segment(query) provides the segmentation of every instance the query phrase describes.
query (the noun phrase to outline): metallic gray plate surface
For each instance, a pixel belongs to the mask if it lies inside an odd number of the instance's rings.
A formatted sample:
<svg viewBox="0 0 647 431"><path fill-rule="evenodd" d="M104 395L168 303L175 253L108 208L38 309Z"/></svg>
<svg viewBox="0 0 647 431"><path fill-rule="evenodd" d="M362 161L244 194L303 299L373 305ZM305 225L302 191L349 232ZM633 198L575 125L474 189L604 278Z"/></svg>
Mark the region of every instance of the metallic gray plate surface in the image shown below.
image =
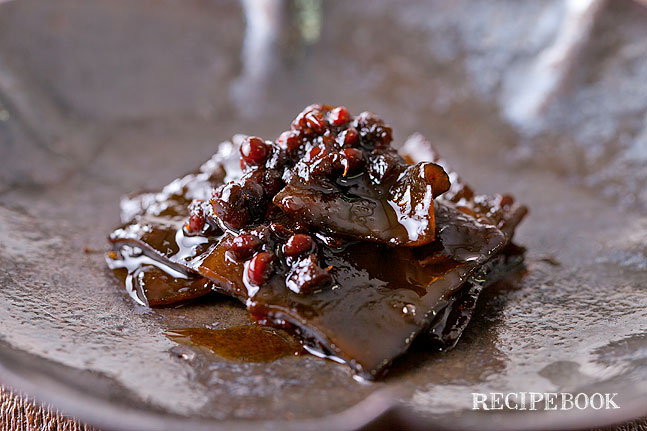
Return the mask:
<svg viewBox="0 0 647 431"><path fill-rule="evenodd" d="M578 15L560 2L400 2L160 1L23 1L0 4L0 379L105 429L352 429L369 424L405 423L414 428L565 429L610 423L647 414L647 200L645 196L647 156L647 51L647 10L635 2L594 3ZM162 332L174 327L226 327L250 322L242 305L218 295L180 308L149 310L135 305L105 267L106 236L118 222L118 198L127 191L158 188L207 160L221 142L240 132L275 138L303 106L315 102L346 105L354 112L371 109L392 124L398 143L416 130L426 135L469 183L482 192L511 192L532 210L517 232L517 241L528 248L528 273L519 283L499 285L483 293L474 318L455 350L439 354L419 345L397 362L386 379L375 383L356 382L345 366L307 356L283 358L271 363L235 363L173 343ZM485 412L472 410L472 392L513 392L617 392L618 410ZM557 43L566 45L567 58L555 68L555 86L517 80L543 66L536 61ZM547 88L542 95L527 94L524 87ZM563 28L581 32L569 40Z"/></svg>

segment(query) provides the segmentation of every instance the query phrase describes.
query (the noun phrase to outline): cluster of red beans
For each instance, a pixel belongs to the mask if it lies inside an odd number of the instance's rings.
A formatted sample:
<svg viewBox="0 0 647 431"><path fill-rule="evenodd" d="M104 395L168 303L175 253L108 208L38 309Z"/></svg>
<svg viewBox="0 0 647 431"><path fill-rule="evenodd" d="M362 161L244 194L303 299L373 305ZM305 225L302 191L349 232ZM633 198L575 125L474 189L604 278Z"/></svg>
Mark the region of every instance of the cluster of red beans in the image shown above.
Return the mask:
<svg viewBox="0 0 647 431"><path fill-rule="evenodd" d="M295 233L279 223L270 223L269 227L263 226L241 233L230 241L228 252L232 254L235 260L242 262L248 261L246 273L248 282L257 286L263 285L277 271L287 277L287 282L292 284L294 290L300 293L308 292L328 284L331 280L331 276L317 264L317 245L310 235L303 233ZM280 264L281 259L284 265Z"/></svg>
<svg viewBox="0 0 647 431"><path fill-rule="evenodd" d="M307 183L325 182L329 184L339 177L349 177L365 171L376 185L403 169L405 163L391 146L393 130L372 113L365 112L353 118L344 106L310 105L292 121L290 130L284 132L273 142L252 136L244 139L240 148L243 176L216 189L209 205L193 204L190 208L190 216L186 228L189 233L204 233L209 226L223 225L232 231L250 230L253 226L286 217L275 217L278 210L271 202L274 197L294 175ZM285 241L281 251L284 259L292 268L291 274L299 273L302 280L294 281L310 288L331 280L326 271L316 265L316 243L308 233L308 228L297 221L290 223L290 230L284 224L273 222L292 234L275 235L273 241ZM248 280L255 285L263 285L276 269L276 252L265 244L268 240L253 233L242 233L231 242L230 250L238 261L249 261L247 273Z"/></svg>

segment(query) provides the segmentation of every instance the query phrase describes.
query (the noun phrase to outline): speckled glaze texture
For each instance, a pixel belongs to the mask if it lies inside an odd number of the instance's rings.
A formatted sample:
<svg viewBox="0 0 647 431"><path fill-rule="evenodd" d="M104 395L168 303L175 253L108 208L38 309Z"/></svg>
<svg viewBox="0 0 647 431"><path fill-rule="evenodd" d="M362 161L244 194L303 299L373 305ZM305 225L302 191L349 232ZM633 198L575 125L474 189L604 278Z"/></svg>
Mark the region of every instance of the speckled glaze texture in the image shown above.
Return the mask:
<svg viewBox="0 0 647 431"><path fill-rule="evenodd" d="M601 425L647 414L647 225L645 189L646 66L644 52L647 9L631 1L610 2L596 13L594 26L563 86L532 125L512 125L504 118L510 78L551 40L552 22L562 16L561 2L470 2L470 19L465 19L463 2L335 2L287 3L279 29L264 47L273 57L259 77L249 55L250 38L245 39L245 12L239 2L95 2L35 0L0 4L0 375L13 385L105 429L242 429L262 425L269 429L349 429L379 420L420 428L433 422L438 428L559 429ZM389 121L400 144L414 130L425 134L466 181L483 193L510 192L531 209L515 240L527 248L527 273L519 280L496 284L482 293L474 317L455 349L439 354L420 341L396 363L384 380L369 384L356 381L345 366L306 355L262 363L237 363L169 340L163 333L171 328L222 328L250 323L243 305L217 294L183 307L152 310L135 305L105 265L106 236L119 222L118 198L134 190L156 189L197 166L237 132L274 138L301 107L313 102L343 104L353 111L372 110ZM472 392L618 392L619 411L472 412Z"/></svg>

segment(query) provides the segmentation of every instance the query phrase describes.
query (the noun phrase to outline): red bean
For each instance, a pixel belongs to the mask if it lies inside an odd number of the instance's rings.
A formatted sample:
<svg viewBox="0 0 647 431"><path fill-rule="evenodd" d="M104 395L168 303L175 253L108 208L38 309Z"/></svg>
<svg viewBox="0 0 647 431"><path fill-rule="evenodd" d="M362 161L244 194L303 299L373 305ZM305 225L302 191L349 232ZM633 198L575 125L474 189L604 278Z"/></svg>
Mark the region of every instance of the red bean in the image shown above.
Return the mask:
<svg viewBox="0 0 647 431"><path fill-rule="evenodd" d="M205 219L203 215L196 213L192 213L189 218L187 225L189 232L193 233L197 233L201 231L205 224Z"/></svg>
<svg viewBox="0 0 647 431"><path fill-rule="evenodd" d="M355 128L349 128L342 134L343 136L343 145L349 147L356 147L359 141L359 134Z"/></svg>
<svg viewBox="0 0 647 431"><path fill-rule="evenodd" d="M384 124L383 120L372 113L367 112L363 112L356 117L354 122L355 126L363 140L363 142L368 142L373 148L380 148L389 147L392 141L392 129L388 126Z"/></svg>
<svg viewBox="0 0 647 431"><path fill-rule="evenodd" d="M308 127L312 129L315 133L319 134L323 132L325 128L325 121L323 115L318 111L313 111L308 113L305 117L305 121Z"/></svg>
<svg viewBox="0 0 647 431"><path fill-rule="evenodd" d="M364 162L363 157L363 152L356 148L344 148L341 152L342 156L341 161L344 168L343 176L357 172L362 166Z"/></svg>
<svg viewBox="0 0 647 431"><path fill-rule="evenodd" d="M196 201L198 200L192 202L189 206L189 211L190 213L188 221L185 226L187 233L192 234L197 234L201 232L205 226L206 220L203 207L202 208L203 201Z"/></svg>
<svg viewBox="0 0 647 431"><path fill-rule="evenodd" d="M317 263L316 258L312 253L310 255L296 262L290 274L286 280L286 286L295 293L302 294L308 294L313 292L328 285L332 282L332 277L327 270L323 269Z"/></svg>
<svg viewBox="0 0 647 431"><path fill-rule="evenodd" d="M320 105L310 105L301 112L292 123L292 128L298 131L302 131L308 134L310 133L321 134L326 130L326 122L320 109L324 108Z"/></svg>
<svg viewBox="0 0 647 431"><path fill-rule="evenodd" d="M314 243L312 237L306 234L295 234L289 238L285 245L284 250L285 255L290 256L295 256L312 250Z"/></svg>
<svg viewBox="0 0 647 431"><path fill-rule="evenodd" d="M346 107L341 106L332 110L329 115L329 119L331 124L335 126L340 126L346 124L350 121L351 117L349 112Z"/></svg>
<svg viewBox="0 0 647 431"><path fill-rule="evenodd" d="M270 227L271 231L280 237L284 237L285 238L290 236L293 232L282 224L274 222L272 222L271 224L270 222Z"/></svg>
<svg viewBox="0 0 647 431"><path fill-rule="evenodd" d="M270 153L271 149L261 138L255 137L246 137L241 144L240 151L243 161L250 166L259 166L265 163Z"/></svg>
<svg viewBox="0 0 647 431"><path fill-rule="evenodd" d="M263 251L256 254L249 263L247 270L247 276L250 283L257 286L261 286L267 282L271 276L273 271L272 264L274 257L270 252Z"/></svg>
<svg viewBox="0 0 647 431"><path fill-rule="evenodd" d="M232 240L231 249L230 249L234 254L237 260L244 260L250 257L263 242L257 237L251 234L240 234Z"/></svg>
<svg viewBox="0 0 647 431"><path fill-rule="evenodd" d="M284 149L288 151L288 153L292 153L296 151L300 147L301 143L301 135L296 131L290 130L282 133L276 141L276 143L279 147Z"/></svg>

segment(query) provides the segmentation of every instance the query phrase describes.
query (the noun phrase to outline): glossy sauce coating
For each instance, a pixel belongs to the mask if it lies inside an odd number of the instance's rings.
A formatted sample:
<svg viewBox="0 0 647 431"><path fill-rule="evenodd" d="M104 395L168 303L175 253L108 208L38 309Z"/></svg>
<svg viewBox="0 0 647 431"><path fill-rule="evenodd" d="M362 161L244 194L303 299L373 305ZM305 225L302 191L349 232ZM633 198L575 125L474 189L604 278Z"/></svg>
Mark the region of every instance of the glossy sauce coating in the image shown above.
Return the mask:
<svg viewBox="0 0 647 431"><path fill-rule="evenodd" d="M434 240L434 222L433 199L449 189L450 185L447 175L439 165L429 162L422 162L410 167L391 145L391 129L378 117L366 111L353 118L345 107L334 108L326 105L310 105L293 122L290 130L283 133L275 142L265 141L257 137L246 137L241 144L241 161L244 171L241 177L215 189L211 201L214 215L225 228L236 230L267 220L268 214L277 209L286 217L308 229L320 230L358 240L412 246L427 244Z"/></svg>
<svg viewBox="0 0 647 431"><path fill-rule="evenodd" d="M526 210L505 198L477 196L452 173L453 184L446 198L433 199L450 187L446 173L438 164L423 162L409 165L390 146L390 129L372 115L362 114L351 121L343 112L325 107L308 107L276 142L244 139L242 154L235 155L230 144L223 147L229 153L216 155L196 173L175 181L161 193L129 197L123 218L128 223L110 236L118 256L107 259L112 268L127 268L135 298L144 296L150 306L165 305L184 298L178 293L190 291L197 295L208 292L194 288L207 279L215 291L240 298L258 323L286 329L297 335L310 351L344 360L363 378L374 379L449 305L463 286L467 286L473 275L504 248ZM233 166L242 157L244 170L233 177L224 166ZM362 161L346 159L338 165L339 157L358 156L347 148L361 149ZM152 277L140 277L143 265L154 265L154 270L143 271ZM444 164L433 152L429 159ZM266 145L266 151L250 147ZM356 146L344 147L348 139ZM461 330L458 323L445 323ZM290 207L298 201L300 208Z"/></svg>

